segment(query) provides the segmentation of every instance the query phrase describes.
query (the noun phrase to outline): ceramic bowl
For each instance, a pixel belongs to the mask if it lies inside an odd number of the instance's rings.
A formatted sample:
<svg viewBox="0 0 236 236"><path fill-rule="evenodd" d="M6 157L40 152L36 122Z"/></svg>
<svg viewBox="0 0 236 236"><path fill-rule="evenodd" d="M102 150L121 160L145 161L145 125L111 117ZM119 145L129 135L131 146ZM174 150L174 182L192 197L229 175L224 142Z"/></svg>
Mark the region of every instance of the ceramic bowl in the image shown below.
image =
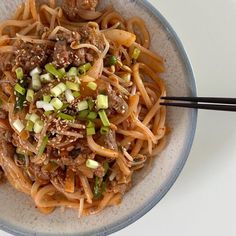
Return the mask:
<svg viewBox="0 0 236 236"><path fill-rule="evenodd" d="M93 235L107 235L123 228L127 226L140 218L158 203L171 187L180 173L189 154L194 136L197 117L197 111L178 108L170 108L167 113L168 119L168 125L172 130L168 138L168 143L165 149L155 160L151 169L149 169L148 174L144 171L139 173L135 176L133 188L126 194L121 205L104 210L101 214L85 218L78 219L76 211L71 210L67 210L63 213L59 210L48 216L43 215L36 209L30 197L16 191L6 183L0 187L0 228L14 235L22 235L53 236L66 235L70 236ZM177 35L161 14L148 1L130 0L101 0L103 5L111 4L126 17L139 16L143 18L146 22L151 35L152 43L152 50L158 53L165 58L167 71L162 77L166 82L169 95L184 96L196 96L196 90L193 72L185 51ZM13 0L9 1L0 1L0 20L6 19L21 1L19 0Z"/></svg>

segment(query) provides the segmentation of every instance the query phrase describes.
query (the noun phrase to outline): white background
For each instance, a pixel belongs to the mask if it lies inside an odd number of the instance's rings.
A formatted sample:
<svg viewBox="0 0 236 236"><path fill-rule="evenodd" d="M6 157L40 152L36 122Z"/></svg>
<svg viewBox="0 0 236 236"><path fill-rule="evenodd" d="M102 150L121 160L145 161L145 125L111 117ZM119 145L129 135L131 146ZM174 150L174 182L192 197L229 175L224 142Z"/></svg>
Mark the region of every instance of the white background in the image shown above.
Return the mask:
<svg viewBox="0 0 236 236"><path fill-rule="evenodd" d="M196 136L191 154L183 171L175 184L161 202L152 210L138 221L125 229L114 234L114 236L150 236L154 235L169 236L177 235L186 236L212 235L217 236L236 236L235 218L236 212L236 113L200 111ZM188 53L195 72L199 96L215 96L236 97L236 0L149 0L168 20L179 35ZM0 236L8 236L0 230Z"/></svg>

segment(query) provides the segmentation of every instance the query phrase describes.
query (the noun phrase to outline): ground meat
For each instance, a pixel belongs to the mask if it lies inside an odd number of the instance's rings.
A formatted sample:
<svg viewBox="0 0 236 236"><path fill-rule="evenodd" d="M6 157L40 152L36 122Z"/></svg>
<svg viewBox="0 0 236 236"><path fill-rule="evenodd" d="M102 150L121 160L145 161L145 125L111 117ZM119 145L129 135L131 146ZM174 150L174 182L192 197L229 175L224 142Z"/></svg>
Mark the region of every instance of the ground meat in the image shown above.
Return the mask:
<svg viewBox="0 0 236 236"><path fill-rule="evenodd" d="M55 45L54 49L53 60L57 67L62 67L66 68L67 66L71 64L70 51L69 52L68 47L66 41L58 41Z"/></svg>
<svg viewBox="0 0 236 236"><path fill-rule="evenodd" d="M117 95L117 94L114 90L108 94L109 98L109 107L115 110L117 111L115 112L122 114L126 113L128 109L128 105L124 99L123 99L121 95Z"/></svg>
<svg viewBox="0 0 236 236"><path fill-rule="evenodd" d="M95 9L98 3L98 0L63 0L62 3L62 8L65 14L70 20L77 21L80 17L80 11L82 10L95 11Z"/></svg>
<svg viewBox="0 0 236 236"><path fill-rule="evenodd" d="M105 171L104 167L100 166L94 171L94 174L98 177L103 178L105 175Z"/></svg>
<svg viewBox="0 0 236 236"><path fill-rule="evenodd" d="M25 72L29 72L30 71L36 67L39 66L39 67L43 67L46 63L49 57L50 57L51 51L47 46L48 45L39 44L35 44L20 42L16 51L16 57L14 65L23 67Z"/></svg>

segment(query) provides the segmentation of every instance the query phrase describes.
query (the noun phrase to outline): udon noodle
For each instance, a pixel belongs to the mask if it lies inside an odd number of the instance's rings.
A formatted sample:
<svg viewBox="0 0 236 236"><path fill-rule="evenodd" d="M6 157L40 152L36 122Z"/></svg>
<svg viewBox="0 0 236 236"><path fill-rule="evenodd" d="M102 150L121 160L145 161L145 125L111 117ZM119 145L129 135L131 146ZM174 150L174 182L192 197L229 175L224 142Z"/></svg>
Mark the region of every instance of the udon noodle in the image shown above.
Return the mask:
<svg viewBox="0 0 236 236"><path fill-rule="evenodd" d="M96 11L97 1L62 1L62 5L58 6L55 0L49 0L47 4L40 4L34 0L26 0L17 10L14 16L0 24L0 100L1 104L0 117L0 170L14 188L31 196L39 210L46 214L58 207L74 208L79 211L79 216L98 213L108 206L116 205L120 203L124 194L131 188L133 174L146 166L149 160L160 153L165 146L166 136L166 108L160 106L161 97L166 95L165 84L159 75L165 71L162 58L150 51L150 36L144 21L138 17L126 19L117 11L110 7L102 11Z"/></svg>

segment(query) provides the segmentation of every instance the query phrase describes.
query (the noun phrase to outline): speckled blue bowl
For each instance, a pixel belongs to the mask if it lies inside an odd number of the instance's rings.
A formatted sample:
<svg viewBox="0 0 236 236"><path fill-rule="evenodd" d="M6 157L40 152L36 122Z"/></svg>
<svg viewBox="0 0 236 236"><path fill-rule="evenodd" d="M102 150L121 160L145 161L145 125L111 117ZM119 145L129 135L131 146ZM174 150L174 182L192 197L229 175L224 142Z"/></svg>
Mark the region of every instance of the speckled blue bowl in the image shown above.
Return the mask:
<svg viewBox="0 0 236 236"><path fill-rule="evenodd" d="M78 219L76 211L68 210L62 214L60 210L55 211L52 215L46 216L39 213L35 208L31 199L23 194L16 191L7 184L0 187L0 228L15 235L59 236L60 235L78 236L85 235L107 235L123 228L127 226L140 218L157 204L167 192L173 184L180 173L189 154L192 144L196 127L197 113L195 110L186 110L179 108L177 109L168 109L168 124L173 129L169 137L168 144L166 148L154 162L153 167L146 175L145 170L135 176L134 185L130 192L126 194L125 198L120 206L107 209L99 215ZM190 64L184 49L179 39L174 31L168 23L163 17L148 1L122 0L104 0L103 4L113 4L114 7L128 17L137 15L144 18L151 33L152 43L152 49L162 55L166 60L167 71L163 76L166 82L169 95L177 95L196 96L196 90L194 76ZM18 4L22 0L0 1L0 20L6 19L8 15Z"/></svg>

